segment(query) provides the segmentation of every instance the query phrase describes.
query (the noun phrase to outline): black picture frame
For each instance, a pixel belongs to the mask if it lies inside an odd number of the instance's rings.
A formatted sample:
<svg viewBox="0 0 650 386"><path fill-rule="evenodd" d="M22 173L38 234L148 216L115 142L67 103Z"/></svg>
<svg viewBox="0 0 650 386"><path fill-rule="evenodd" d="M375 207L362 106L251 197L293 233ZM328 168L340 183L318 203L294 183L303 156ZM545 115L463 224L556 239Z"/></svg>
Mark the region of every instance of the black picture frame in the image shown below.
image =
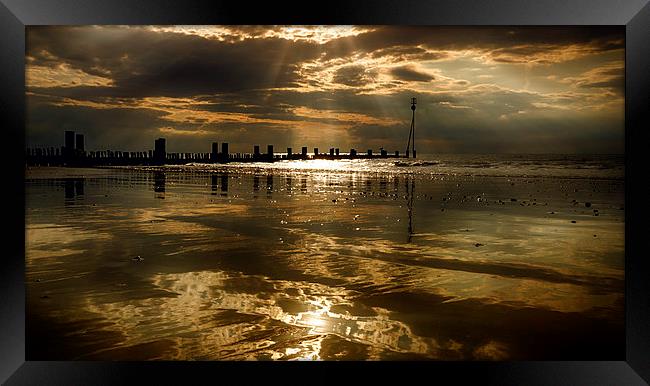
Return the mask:
<svg viewBox="0 0 650 386"><path fill-rule="evenodd" d="M650 0L489 0L387 1L265 2L138 0L103 1L99 0L0 0L0 113L2 117L4 177L9 195L5 205L5 251L2 255L0 278L0 380L8 385L37 384L119 384L145 381L151 384L197 383L201 376L209 383L227 382L226 372L237 376L237 382L245 384L295 378L296 383L315 378L349 382L396 375L405 381L423 376L430 381L448 379L456 382L474 381L504 385L582 385L633 385L650 383L650 265L644 251L648 230L648 193L643 160L646 153L650 96ZM626 37L625 141L626 177L625 185L626 355L622 361L512 362L390 362L327 363L121 362L47 362L25 361L24 157L25 95L25 25L71 25L75 24L373 24L434 25L625 25ZM346 370L345 379L336 374L340 370Z"/></svg>

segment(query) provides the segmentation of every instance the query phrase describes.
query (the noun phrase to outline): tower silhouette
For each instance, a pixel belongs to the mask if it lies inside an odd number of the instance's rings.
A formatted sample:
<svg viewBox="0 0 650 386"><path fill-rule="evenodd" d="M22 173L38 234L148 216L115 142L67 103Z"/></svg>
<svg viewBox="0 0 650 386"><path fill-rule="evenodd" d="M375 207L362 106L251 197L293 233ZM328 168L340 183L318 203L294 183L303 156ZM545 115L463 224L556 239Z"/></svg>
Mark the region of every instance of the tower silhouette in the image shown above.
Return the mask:
<svg viewBox="0 0 650 386"><path fill-rule="evenodd" d="M413 158L416 158L415 141L414 143L415 131L415 116L416 104L417 102L415 97L414 96L411 100L412 120L409 135L409 139L407 145L406 152L406 156L408 159L409 155L409 151L412 144L412 154Z"/></svg>

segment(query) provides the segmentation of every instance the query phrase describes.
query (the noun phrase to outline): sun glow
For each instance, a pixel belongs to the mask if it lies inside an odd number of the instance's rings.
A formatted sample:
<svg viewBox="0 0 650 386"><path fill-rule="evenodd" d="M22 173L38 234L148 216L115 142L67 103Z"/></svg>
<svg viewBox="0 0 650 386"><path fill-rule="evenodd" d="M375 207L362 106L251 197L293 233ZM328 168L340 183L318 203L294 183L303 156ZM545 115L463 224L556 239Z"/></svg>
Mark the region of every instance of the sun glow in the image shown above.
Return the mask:
<svg viewBox="0 0 650 386"><path fill-rule="evenodd" d="M217 26L156 26L150 27L153 31L179 33L198 36L208 39L215 39L221 41L235 42L250 39L261 39L276 38L283 39L295 42L299 41L303 41L312 43L323 44L336 39L356 36L360 34L373 31L375 29L355 26L306 26L272 26L261 28Z"/></svg>

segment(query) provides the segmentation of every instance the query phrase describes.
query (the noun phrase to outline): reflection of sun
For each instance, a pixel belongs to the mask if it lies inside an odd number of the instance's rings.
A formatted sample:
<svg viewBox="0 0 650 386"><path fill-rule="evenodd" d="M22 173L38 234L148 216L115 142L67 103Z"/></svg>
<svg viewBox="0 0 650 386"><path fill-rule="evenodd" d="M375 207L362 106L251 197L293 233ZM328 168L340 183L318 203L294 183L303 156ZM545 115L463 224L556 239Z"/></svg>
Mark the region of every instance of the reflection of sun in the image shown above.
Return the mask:
<svg viewBox="0 0 650 386"><path fill-rule="evenodd" d="M126 347L176 336L180 332L200 333L203 344L196 352L196 347L182 340L177 347L177 352L169 357L176 359L203 357L222 359L259 359L263 353L271 359L304 360L320 360L323 342L333 334L346 340L381 347L392 351L436 354L439 346L435 340L415 336L405 324L392 320L378 308L374 309L381 314L374 317L344 315L331 310L333 306L342 304L348 294L344 291L312 283L272 281L273 287L278 293L271 291L269 298L261 298L253 294L224 289L233 278L245 286L253 278L246 276L231 276L224 272L201 271L181 274L162 274L155 277L153 282L156 287L174 296L154 297L130 303L97 303L91 299L86 300L85 308L91 312L103 315L110 320L115 328L128 333L128 339L119 345ZM258 315L303 329L291 330L297 340L280 340L277 345L250 340L251 336L261 332L273 332L273 324L245 320L237 321L243 315ZM300 312L289 312L278 305L278 294L284 294L286 288L303 287L293 299L301 303L310 311ZM491 354L497 351L489 346L476 355ZM234 321L234 323L214 324L215 316L217 321ZM146 311L156 309L154 316Z"/></svg>
<svg viewBox="0 0 650 386"><path fill-rule="evenodd" d="M301 321L315 328L315 330L320 330L322 331L328 324L327 319L321 315L304 315L301 317Z"/></svg>
<svg viewBox="0 0 650 386"><path fill-rule="evenodd" d="M348 163L337 160L315 159L314 160L294 162L291 163L291 167L297 169L325 170L336 170L345 169Z"/></svg>

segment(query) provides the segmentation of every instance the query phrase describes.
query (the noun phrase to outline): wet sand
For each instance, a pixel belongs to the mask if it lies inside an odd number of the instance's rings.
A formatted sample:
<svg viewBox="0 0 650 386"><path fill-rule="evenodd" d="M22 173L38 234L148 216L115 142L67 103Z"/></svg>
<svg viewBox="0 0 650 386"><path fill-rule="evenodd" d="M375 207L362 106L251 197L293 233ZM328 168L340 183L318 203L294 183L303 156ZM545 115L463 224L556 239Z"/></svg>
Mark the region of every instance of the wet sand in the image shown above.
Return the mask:
<svg viewBox="0 0 650 386"><path fill-rule="evenodd" d="M26 172L27 360L175 360L364 359L515 360L621 360L624 356L624 180L612 179L448 176L281 170L224 171L218 172L39 168Z"/></svg>

